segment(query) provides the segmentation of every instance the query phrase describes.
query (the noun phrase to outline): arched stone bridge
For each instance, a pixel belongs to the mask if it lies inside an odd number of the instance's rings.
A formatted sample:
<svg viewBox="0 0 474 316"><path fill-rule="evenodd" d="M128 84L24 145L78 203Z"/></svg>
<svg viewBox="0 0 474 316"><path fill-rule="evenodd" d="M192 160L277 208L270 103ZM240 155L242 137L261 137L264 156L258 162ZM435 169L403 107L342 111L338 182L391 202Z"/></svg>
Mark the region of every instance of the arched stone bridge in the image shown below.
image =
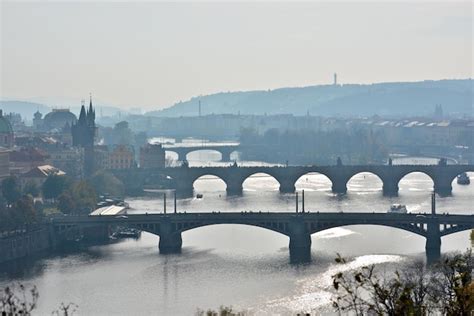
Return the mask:
<svg viewBox="0 0 474 316"><path fill-rule="evenodd" d="M143 186L153 186L166 176L170 177L173 181L174 188L181 194L192 194L194 181L204 175L213 175L223 180L227 186L226 190L230 194L238 194L242 193L244 181L253 174L260 173L268 174L277 180L280 186L280 192L290 193L295 191L295 183L301 177L310 173L318 173L327 176L332 183L332 191L336 193L345 193L347 189L347 183L354 176L363 172L369 172L379 177L383 184L383 191L384 195L394 196L398 194L399 188L399 181L405 176L414 172L420 172L426 174L433 180L435 192L441 195L450 195L452 191L452 181L461 173L474 171L474 164L464 165L362 165L310 166L289 166L285 167L273 166L240 167L236 166L222 167L180 167L156 169L144 169L115 170L114 174L124 181L138 181Z"/></svg>
<svg viewBox="0 0 474 316"><path fill-rule="evenodd" d="M255 226L274 231L289 237L289 245L290 257L293 262L307 261L311 259L311 234L331 228L352 225L381 225L401 229L422 236L426 238L426 253L429 261L437 260L440 256L441 237L447 235L474 228L474 215L439 215L368 213L273 213L267 212L225 213L215 212L213 213L186 213L130 215L126 216L67 216L54 218L50 221L54 231L58 236L72 229L113 225L125 225L160 236L159 249L161 253L180 253L182 245L182 232L200 227L219 224L238 224Z"/></svg>
<svg viewBox="0 0 474 316"><path fill-rule="evenodd" d="M232 152L239 150L239 144L222 144L218 145L214 144L204 144L202 145L196 145L192 146L192 145L187 146L183 145L164 145L163 148L165 151L174 152L178 155L178 161L182 161L186 160L187 155L191 152L203 150L211 150L219 152L221 155L221 161L227 162L231 161L230 156Z"/></svg>

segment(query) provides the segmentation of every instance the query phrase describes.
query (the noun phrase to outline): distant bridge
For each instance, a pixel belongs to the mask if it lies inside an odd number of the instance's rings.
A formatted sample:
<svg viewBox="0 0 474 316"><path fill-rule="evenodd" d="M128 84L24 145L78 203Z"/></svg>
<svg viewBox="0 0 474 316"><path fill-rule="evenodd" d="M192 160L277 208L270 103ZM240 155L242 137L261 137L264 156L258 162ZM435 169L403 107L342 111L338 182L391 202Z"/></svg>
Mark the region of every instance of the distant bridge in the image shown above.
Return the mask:
<svg viewBox="0 0 474 316"><path fill-rule="evenodd" d="M71 230L76 229L82 230L88 227L115 225L124 225L160 236L159 245L160 253L180 253L182 245L182 232L205 226L221 224L237 224L255 226L273 231L289 237L289 249L291 262L305 262L311 260L311 234L331 228L352 225L373 225L386 226L401 229L427 238L425 248L428 261L432 262L440 258L441 237L451 234L474 228L474 215L439 215L372 213L328 213L324 212L310 213L243 212L239 213L226 213L215 212L211 213L194 213L146 214L122 216L70 216L56 217L50 221L56 236L61 236Z"/></svg>
<svg viewBox="0 0 474 316"><path fill-rule="evenodd" d="M187 160L186 158L189 153L202 150L210 150L219 152L221 155L221 161L227 162L231 161L230 156L233 152L239 150L239 144L207 144L205 143L201 145L164 145L163 147L165 151L174 152L178 155L178 161L182 161Z"/></svg>
<svg viewBox="0 0 474 316"><path fill-rule="evenodd" d="M474 171L474 164L464 165L345 165L323 166L269 166L241 167L236 165L227 167L179 167L155 169L141 169L113 170L114 174L123 181L133 181L143 187L160 183L165 175L170 177L174 183L174 188L181 194L193 194L193 183L199 178L206 175L213 175L223 180L226 185L226 189L229 194L238 194L242 193L244 181L253 174L262 173L272 176L278 181L280 192L290 193L295 191L295 183L301 177L310 173L317 173L325 175L332 183L332 192L337 193L345 193L347 189L347 183L355 175L365 172L371 173L379 177L383 184L383 195L394 196L398 194L400 180L405 176L414 172L420 172L426 174L433 180L435 193L446 196L452 194L452 181L461 173Z"/></svg>

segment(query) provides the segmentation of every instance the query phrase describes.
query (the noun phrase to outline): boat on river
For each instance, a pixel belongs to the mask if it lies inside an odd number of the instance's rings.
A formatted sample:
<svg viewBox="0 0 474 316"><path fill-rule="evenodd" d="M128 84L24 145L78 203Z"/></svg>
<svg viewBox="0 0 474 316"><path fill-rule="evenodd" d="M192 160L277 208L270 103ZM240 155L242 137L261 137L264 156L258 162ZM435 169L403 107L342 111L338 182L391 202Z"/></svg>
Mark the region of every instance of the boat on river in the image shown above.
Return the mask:
<svg viewBox="0 0 474 316"><path fill-rule="evenodd" d="M469 185L470 183L470 179L466 172L464 172L457 176L457 183L461 185Z"/></svg>
<svg viewBox="0 0 474 316"><path fill-rule="evenodd" d="M112 238L114 239L125 238L129 238L138 239L141 235L141 231L137 229L133 228L119 228L117 231L112 234Z"/></svg>

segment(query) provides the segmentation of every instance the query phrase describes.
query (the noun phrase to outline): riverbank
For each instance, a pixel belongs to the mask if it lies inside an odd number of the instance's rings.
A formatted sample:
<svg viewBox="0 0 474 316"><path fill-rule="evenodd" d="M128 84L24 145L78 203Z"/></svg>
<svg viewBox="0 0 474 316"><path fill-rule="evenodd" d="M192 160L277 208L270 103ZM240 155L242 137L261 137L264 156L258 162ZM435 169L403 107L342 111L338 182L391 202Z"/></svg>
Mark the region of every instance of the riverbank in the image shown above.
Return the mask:
<svg viewBox="0 0 474 316"><path fill-rule="evenodd" d="M0 238L0 264L6 262L31 256L51 249L52 245L52 242L48 227L44 226L45 227L39 227L30 231L22 231L6 237Z"/></svg>

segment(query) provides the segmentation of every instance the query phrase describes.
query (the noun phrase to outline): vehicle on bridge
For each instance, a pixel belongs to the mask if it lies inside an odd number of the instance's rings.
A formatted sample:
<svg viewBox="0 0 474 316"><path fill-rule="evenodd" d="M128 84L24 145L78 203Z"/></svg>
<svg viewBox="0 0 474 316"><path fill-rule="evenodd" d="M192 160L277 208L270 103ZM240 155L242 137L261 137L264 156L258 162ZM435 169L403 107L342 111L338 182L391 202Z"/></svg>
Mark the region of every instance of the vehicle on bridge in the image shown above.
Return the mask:
<svg viewBox="0 0 474 316"><path fill-rule="evenodd" d="M400 204L393 204L390 206L390 210L389 208L388 213L397 214L406 214L407 212L407 210L406 205Z"/></svg>

